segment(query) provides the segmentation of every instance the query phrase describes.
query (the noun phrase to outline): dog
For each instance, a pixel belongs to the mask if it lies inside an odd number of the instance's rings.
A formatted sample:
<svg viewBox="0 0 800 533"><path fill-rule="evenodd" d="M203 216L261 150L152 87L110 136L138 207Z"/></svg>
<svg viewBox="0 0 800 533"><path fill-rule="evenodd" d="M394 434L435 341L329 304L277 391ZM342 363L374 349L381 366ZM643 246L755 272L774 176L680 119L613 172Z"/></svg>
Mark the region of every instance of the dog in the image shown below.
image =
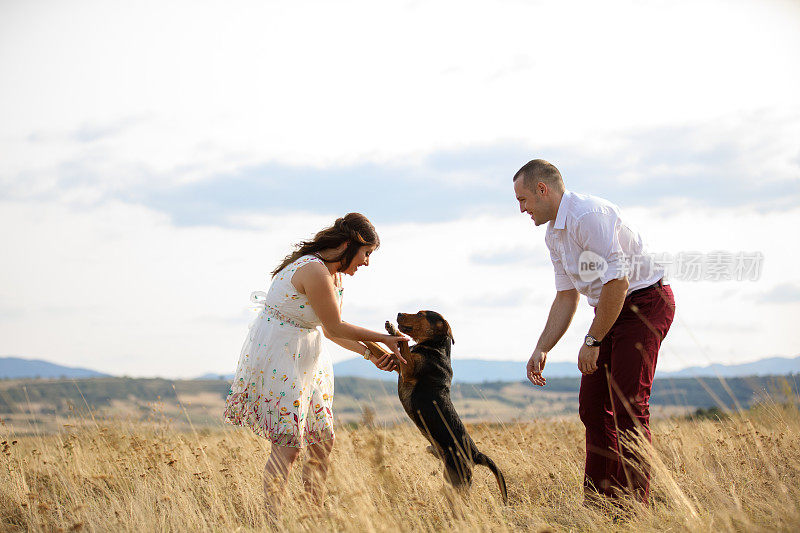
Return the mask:
<svg viewBox="0 0 800 533"><path fill-rule="evenodd" d="M453 375L451 364L451 347L454 343L452 331L449 324L440 314L433 311L420 311L415 314L398 313L397 320L399 330L413 339L416 343L410 349L407 342L400 343L401 353L406 362L397 361L399 368L398 393L401 404L408 415L431 444L429 450L443 462L445 479L456 489L465 490L471 486L473 465L487 466L495 476L504 502L507 503L507 490L504 476L493 460L479 451L456 411L450 397L450 388ZM390 334L398 334L388 320L385 327Z"/></svg>

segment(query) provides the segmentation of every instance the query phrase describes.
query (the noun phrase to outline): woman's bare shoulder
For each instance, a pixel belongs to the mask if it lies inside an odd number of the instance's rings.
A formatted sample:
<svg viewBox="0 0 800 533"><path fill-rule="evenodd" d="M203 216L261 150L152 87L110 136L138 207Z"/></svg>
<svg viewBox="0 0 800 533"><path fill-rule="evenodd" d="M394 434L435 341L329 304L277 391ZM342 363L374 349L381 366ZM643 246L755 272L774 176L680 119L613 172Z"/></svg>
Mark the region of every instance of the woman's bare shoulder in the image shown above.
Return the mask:
<svg viewBox="0 0 800 533"><path fill-rule="evenodd" d="M327 283L332 283L330 272L323 262L314 260L310 260L304 264L300 265L293 274L291 281L300 294L305 294L305 285L308 283L320 282Z"/></svg>

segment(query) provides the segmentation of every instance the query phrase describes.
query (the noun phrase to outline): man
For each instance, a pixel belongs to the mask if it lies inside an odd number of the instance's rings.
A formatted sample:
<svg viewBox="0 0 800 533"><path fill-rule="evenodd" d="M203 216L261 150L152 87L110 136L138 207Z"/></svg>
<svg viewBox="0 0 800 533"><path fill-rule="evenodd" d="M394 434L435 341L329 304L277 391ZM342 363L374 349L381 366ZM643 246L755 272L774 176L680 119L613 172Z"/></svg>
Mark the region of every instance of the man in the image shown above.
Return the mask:
<svg viewBox="0 0 800 533"><path fill-rule="evenodd" d="M514 189L521 212L529 214L537 226L548 223L545 239L555 271L556 294L545 326L527 366L527 376L534 385L544 386L546 381L542 374L548 353L565 333L576 311L580 293L595 310L595 316L578 353L578 366L582 374L579 398L579 413L586 430L585 496L592 501L597 494L612 498L626 495L647 503L650 472L627 442L619 438L621 433L639 429L649 441L649 400L659 348L671 325L674 315L674 297L669 286L663 284L664 269L647 256L641 236L625 222L616 206L602 199L566 191L559 169L546 161L537 158L524 165L513 177Z"/></svg>

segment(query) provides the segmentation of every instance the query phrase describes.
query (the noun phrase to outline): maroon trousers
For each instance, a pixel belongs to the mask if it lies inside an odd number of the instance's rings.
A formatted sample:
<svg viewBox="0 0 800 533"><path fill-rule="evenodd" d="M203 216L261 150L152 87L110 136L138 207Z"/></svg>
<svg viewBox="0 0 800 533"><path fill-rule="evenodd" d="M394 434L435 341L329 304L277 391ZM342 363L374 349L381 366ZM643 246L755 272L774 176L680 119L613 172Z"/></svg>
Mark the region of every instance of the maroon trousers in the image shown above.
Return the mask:
<svg viewBox="0 0 800 533"><path fill-rule="evenodd" d="M649 469L631 448L617 438L619 434L639 429L647 439L651 439L649 427L649 402L659 347L673 320L675 311L674 296L669 285L659 285L632 293L626 298L619 316L599 346L598 371L582 377L579 396L579 413L586 430L586 455L584 487L587 496L598 494L609 497L627 495L646 503L649 489Z"/></svg>

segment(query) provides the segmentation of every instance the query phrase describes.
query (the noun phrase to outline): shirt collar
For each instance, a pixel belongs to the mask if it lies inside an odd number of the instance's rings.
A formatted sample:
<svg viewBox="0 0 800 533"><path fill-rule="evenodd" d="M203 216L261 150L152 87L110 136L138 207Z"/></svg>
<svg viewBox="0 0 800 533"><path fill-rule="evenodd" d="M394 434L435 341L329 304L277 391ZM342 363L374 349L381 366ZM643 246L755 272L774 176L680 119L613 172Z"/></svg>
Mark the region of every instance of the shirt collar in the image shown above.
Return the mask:
<svg viewBox="0 0 800 533"><path fill-rule="evenodd" d="M566 190L565 190L560 201L559 206L553 227L555 229L565 229L565 224L568 208L568 204L572 197L572 193Z"/></svg>

